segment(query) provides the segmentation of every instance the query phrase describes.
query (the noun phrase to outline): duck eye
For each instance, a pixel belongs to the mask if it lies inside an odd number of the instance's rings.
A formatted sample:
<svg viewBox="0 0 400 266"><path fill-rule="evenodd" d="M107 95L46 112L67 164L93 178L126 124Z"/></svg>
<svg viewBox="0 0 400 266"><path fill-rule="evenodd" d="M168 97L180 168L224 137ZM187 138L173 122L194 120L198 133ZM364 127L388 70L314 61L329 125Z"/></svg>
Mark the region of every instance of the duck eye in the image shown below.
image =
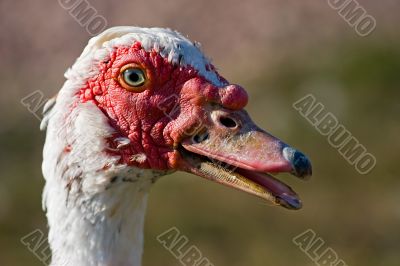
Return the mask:
<svg viewBox="0 0 400 266"><path fill-rule="evenodd" d="M121 85L126 89L132 91L139 92L144 90L144 87L142 87L146 82L147 79L145 74L143 70L137 66L127 65L127 66L121 69L119 80Z"/></svg>
<svg viewBox="0 0 400 266"><path fill-rule="evenodd" d="M124 80L127 84L131 86L136 87L143 85L145 82L145 76L142 70L137 68L129 68L123 71L123 76Z"/></svg>

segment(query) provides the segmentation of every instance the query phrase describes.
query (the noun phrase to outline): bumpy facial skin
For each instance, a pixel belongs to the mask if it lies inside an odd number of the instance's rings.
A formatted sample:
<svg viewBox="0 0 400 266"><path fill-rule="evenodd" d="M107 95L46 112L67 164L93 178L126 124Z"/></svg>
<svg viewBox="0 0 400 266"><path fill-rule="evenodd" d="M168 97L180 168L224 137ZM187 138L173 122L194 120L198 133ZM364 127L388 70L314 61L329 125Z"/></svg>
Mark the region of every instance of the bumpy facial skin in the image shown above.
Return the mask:
<svg viewBox="0 0 400 266"><path fill-rule="evenodd" d="M98 75L87 82L86 86L79 91L81 102L91 101L97 105L109 119L110 124L118 133L108 140L111 148L106 152L115 153L121 156L121 162L129 165L160 170L176 169L181 159L177 147L183 138L196 132L200 125L205 126L210 123L209 110L217 105L221 108L232 110L240 110L247 104L248 98L246 91L242 87L235 85L229 85L227 81L218 75L224 87L217 87L198 74L194 67L174 65L155 51L145 51L139 42L134 42L131 47L123 47L115 49L110 56L110 60L101 63L97 66L100 70ZM146 76L147 80L141 88L141 92L130 91L121 86L119 79L122 68L129 64L133 64L142 69ZM120 137L128 137L131 143L123 148L112 150L118 145L114 140ZM138 155L142 156L145 160L137 160ZM215 71L213 66L209 64L209 68Z"/></svg>

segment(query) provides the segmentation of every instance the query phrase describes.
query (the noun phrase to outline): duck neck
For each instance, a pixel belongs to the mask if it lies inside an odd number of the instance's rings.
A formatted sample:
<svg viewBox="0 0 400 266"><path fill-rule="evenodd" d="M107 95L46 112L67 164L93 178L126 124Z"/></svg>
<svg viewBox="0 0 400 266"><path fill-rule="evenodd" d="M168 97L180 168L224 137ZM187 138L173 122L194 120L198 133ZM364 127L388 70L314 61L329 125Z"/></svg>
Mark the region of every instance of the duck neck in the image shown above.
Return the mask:
<svg viewBox="0 0 400 266"><path fill-rule="evenodd" d="M143 249L143 230L148 191L151 183L148 179L132 183L122 182L107 188L101 193L89 196L83 195L73 198L68 198L68 194L64 193L61 187L52 191L47 191L47 213L49 224L49 241L53 256L51 265L72 265L76 266L103 265L123 266L127 265L140 266Z"/></svg>

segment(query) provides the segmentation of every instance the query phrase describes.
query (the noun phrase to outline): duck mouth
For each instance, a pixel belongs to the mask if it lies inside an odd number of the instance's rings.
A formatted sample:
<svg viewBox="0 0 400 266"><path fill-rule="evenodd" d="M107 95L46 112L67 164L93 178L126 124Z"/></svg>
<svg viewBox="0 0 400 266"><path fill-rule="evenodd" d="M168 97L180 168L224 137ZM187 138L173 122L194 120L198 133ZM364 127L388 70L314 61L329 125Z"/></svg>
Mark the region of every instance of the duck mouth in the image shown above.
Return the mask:
<svg viewBox="0 0 400 266"><path fill-rule="evenodd" d="M291 210L297 210L302 208L302 203L297 193L288 185L279 180L272 175L272 173L265 172L261 172L245 169L235 165L189 151L182 146L179 149L181 156L185 159L181 170L182 170L207 179L233 188L251 194L269 202L273 205L281 206ZM277 168L275 172L279 172Z"/></svg>
<svg viewBox="0 0 400 266"><path fill-rule="evenodd" d="M254 195L277 205L290 209L296 210L302 208L302 203L297 193L288 185L273 176L278 173L289 173L304 180L313 174L310 160L301 152L289 146L277 138L256 126L245 111L225 111L217 110L210 113L211 121L193 135L188 136L182 140L178 146L178 150L182 158L179 169ZM223 120L229 119L229 123Z"/></svg>

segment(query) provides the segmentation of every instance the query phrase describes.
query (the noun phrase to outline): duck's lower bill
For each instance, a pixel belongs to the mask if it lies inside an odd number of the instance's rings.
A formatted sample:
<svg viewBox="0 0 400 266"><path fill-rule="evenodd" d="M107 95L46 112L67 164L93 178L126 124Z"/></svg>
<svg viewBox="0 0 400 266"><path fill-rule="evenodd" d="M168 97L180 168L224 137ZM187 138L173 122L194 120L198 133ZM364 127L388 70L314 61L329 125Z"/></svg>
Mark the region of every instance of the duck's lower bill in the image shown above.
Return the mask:
<svg viewBox="0 0 400 266"><path fill-rule="evenodd" d="M206 158L192 154L187 160L188 163L185 171L210 180L248 193L263 199L275 205L279 205L288 209L296 210L302 207L301 201L296 193L292 188L274 177L270 174L266 173L261 173L239 168L216 161L212 161Z"/></svg>

